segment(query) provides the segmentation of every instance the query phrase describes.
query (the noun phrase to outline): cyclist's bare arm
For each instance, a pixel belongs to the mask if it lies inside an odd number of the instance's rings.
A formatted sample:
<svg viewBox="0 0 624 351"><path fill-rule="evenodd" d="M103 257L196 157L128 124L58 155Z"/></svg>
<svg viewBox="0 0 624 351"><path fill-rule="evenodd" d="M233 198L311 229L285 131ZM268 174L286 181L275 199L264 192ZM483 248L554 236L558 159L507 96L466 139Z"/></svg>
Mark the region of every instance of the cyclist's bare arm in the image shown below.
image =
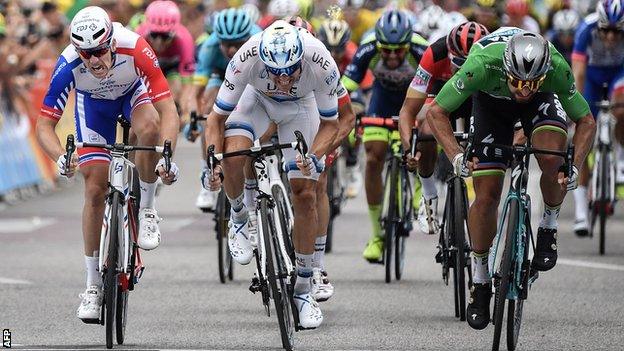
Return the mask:
<svg viewBox="0 0 624 351"><path fill-rule="evenodd" d="M402 144L404 149L406 150L410 148L411 133L412 129L415 125L418 113L420 112L425 102L426 96L421 96L407 97L404 102L399 114L399 130Z"/></svg>
<svg viewBox="0 0 624 351"><path fill-rule="evenodd" d="M574 59L573 58L571 66L576 85L577 90L582 94L584 89L584 85L586 77L587 64L586 60Z"/></svg>
<svg viewBox="0 0 624 351"><path fill-rule="evenodd" d="M336 149L348 135L354 127L356 117L352 107L352 103L346 103L340 106L339 105L338 116L338 130L337 134L328 150L328 151L332 151Z"/></svg>
<svg viewBox="0 0 624 351"><path fill-rule="evenodd" d="M216 99L219 89L219 87L213 87L215 88L205 89L202 94L203 108L202 112L203 114L207 114L211 113L212 109L212 107Z"/></svg>
<svg viewBox="0 0 624 351"><path fill-rule="evenodd" d="M311 148L310 153L316 155L319 159L329 151L334 139L335 139L338 132L338 119L321 119L318 131Z"/></svg>
<svg viewBox="0 0 624 351"><path fill-rule="evenodd" d="M169 97L155 102L153 104L160 117L160 129L161 143L165 140L171 140L172 144L172 151L175 151L177 136L180 126L179 117L174 102L173 97Z"/></svg>
<svg viewBox="0 0 624 351"><path fill-rule="evenodd" d="M207 145L215 145L215 153L219 153L223 152L223 142L224 138L225 122L228 116L220 114L212 110L208 116L206 122L206 127L204 133Z"/></svg>
<svg viewBox="0 0 624 351"><path fill-rule="evenodd" d="M39 143L42 147L44 151L52 160L56 160L63 154L65 154L65 151L61 144L59 139L55 131L55 128L58 122L59 121L40 116L37 120L36 127L36 136Z"/></svg>
<svg viewBox="0 0 624 351"><path fill-rule="evenodd" d="M463 151L461 147L454 136L453 130L449 118L450 114L434 101L429 108L426 119L431 129L434 136L445 152L449 160L453 160L455 156Z"/></svg>
<svg viewBox="0 0 624 351"><path fill-rule="evenodd" d="M585 161L588 154L593 144L596 131L596 123L592 114L588 113L587 115L575 121L576 127L573 142L575 146L575 151L574 164L579 170L581 167Z"/></svg>

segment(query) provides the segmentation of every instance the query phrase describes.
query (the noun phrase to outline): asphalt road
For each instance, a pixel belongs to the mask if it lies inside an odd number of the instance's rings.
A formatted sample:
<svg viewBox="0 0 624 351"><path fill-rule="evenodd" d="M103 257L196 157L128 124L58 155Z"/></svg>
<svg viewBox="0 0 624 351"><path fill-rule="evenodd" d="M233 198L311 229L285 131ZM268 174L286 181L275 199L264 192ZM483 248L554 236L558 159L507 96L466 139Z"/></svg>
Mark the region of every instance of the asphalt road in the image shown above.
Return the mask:
<svg viewBox="0 0 624 351"><path fill-rule="evenodd" d="M175 160L181 168L181 179L175 186L164 189L157 201L163 235L161 247L143 255L147 268L141 282L130 296L128 326L125 349L233 349L260 350L279 349L281 345L276 318L265 316L260 297L248 292L253 267L236 267L235 280L227 284L218 283L217 253L211 217L193 207L199 185L199 149L182 141ZM335 286L335 296L321 305L326 319L320 329L296 333L296 348L302 350L372 349L399 350L481 350L490 348L493 326L478 332L454 317L452 287L443 285L440 267L433 260L437 238L413 232L408 241L406 266L403 281L385 284L383 266L367 264L360 256L370 232L363 193L359 198L350 201L337 221L334 251L326 257L326 265ZM105 341L104 327L82 324L75 315L85 278L80 218L83 186L80 179L62 190L0 210L0 329L10 329L13 348L66 349L102 349ZM621 204L609 224L606 256L599 257L597 239L578 239L571 232L573 207L570 196L561 215L559 238L560 261L555 269L542 275L534 285L526 304L519 346L520 350L622 350L624 342L624 225Z"/></svg>

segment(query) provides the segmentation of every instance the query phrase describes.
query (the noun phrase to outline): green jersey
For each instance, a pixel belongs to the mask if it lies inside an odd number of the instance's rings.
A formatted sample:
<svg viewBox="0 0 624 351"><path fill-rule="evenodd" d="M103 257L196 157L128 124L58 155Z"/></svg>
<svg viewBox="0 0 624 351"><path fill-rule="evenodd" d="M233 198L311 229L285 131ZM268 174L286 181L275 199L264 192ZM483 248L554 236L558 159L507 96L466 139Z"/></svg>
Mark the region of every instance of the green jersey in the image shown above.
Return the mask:
<svg viewBox="0 0 624 351"><path fill-rule="evenodd" d="M466 61L461 68L443 87L434 100L437 104L449 112L456 110L460 105L474 93L478 91L486 93L495 98L510 100L512 96L507 83L507 78L503 62L503 55L506 44L514 34L523 30L511 27L503 27L485 37L473 45ZM543 92L551 92L557 94L564 110L571 119L575 121L590 113L589 105L583 97L577 90L571 69L563 56L550 43L551 66L542 85L538 91Z"/></svg>

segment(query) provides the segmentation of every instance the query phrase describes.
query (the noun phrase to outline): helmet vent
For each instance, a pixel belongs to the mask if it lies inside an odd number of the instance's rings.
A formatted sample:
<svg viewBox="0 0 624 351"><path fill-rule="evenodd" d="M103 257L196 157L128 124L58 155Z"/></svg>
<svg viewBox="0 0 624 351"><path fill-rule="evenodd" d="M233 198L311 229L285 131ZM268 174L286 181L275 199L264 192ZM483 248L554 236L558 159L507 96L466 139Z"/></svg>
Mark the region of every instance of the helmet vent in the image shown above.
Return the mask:
<svg viewBox="0 0 624 351"><path fill-rule="evenodd" d="M101 29L97 32L93 34L93 39L96 40L102 35L105 33L105 29L103 28Z"/></svg>

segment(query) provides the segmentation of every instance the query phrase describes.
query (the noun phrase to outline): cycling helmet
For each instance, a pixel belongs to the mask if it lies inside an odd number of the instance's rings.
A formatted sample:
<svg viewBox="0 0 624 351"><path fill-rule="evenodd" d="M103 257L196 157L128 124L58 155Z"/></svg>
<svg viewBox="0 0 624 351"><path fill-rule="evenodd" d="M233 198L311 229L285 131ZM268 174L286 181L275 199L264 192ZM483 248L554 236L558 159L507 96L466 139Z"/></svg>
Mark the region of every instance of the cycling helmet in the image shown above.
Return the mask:
<svg viewBox="0 0 624 351"><path fill-rule="evenodd" d="M392 44L397 45L409 43L411 39L412 33L411 23L407 15L403 12L399 10L390 10L385 12L384 12L375 25L375 35L379 43L384 44Z"/></svg>
<svg viewBox="0 0 624 351"><path fill-rule="evenodd" d="M574 32L578 26L580 21L580 17L578 13L574 10L559 10L553 17L553 30L560 32Z"/></svg>
<svg viewBox="0 0 624 351"><path fill-rule="evenodd" d="M181 19L181 15L178 6L173 1L167 0L158 0L151 3L147 8L145 12L147 28L148 32L165 33L173 32L180 23Z"/></svg>
<svg viewBox="0 0 624 351"><path fill-rule="evenodd" d="M306 30L312 34L314 35L314 33L312 25L301 17L299 16L291 16L289 17L283 18L286 22L297 28L301 28Z"/></svg>
<svg viewBox="0 0 624 351"><path fill-rule="evenodd" d="M476 0L476 4L481 7L492 8L494 8L496 5L496 0Z"/></svg>
<svg viewBox="0 0 624 351"><path fill-rule="evenodd" d="M89 6L79 11L73 18L70 25L70 38L73 45L80 50L89 50L110 45L113 35L113 25L106 11L100 7L94 6Z"/></svg>
<svg viewBox="0 0 624 351"><path fill-rule="evenodd" d="M529 32L520 32L513 36L506 45L503 57L504 68L509 75L517 79L524 81L532 81L537 80L545 76L550 66L551 57L549 43L541 36L537 34Z"/></svg>
<svg viewBox="0 0 624 351"><path fill-rule="evenodd" d="M271 0L268 6L268 15L278 18L282 18L288 16L293 16L298 14L299 10L299 6L297 2L292 0Z"/></svg>
<svg viewBox="0 0 624 351"><path fill-rule="evenodd" d="M298 5L299 9L298 14L305 19L308 20L312 17L314 10L314 4L313 0L297 0Z"/></svg>
<svg viewBox="0 0 624 351"><path fill-rule="evenodd" d="M230 8L219 12L213 25L213 30L217 37L221 41L241 41L249 37L252 29L253 25L247 13L241 9Z"/></svg>
<svg viewBox="0 0 624 351"><path fill-rule="evenodd" d="M465 22L453 28L447 36L446 39L446 43L450 54L456 57L465 59L467 56L473 44L489 33L486 27L476 22Z"/></svg>
<svg viewBox="0 0 624 351"><path fill-rule="evenodd" d="M597 5L598 21L599 27L614 27L620 29L624 29L624 8L621 0L600 0Z"/></svg>
<svg viewBox="0 0 624 351"><path fill-rule="evenodd" d="M249 3L248 3L241 6L240 9L244 10L248 15L252 23L256 23L261 17L261 13L257 6L253 4Z"/></svg>
<svg viewBox="0 0 624 351"><path fill-rule="evenodd" d="M351 36L351 30L348 24L343 20L326 20L321 24L321 28L319 30L319 39L324 43L326 47L331 48L344 49L349 41Z"/></svg>
<svg viewBox="0 0 624 351"><path fill-rule="evenodd" d="M347 7L358 9L362 7L364 3L365 0L338 0L338 5L339 7L344 9Z"/></svg>
<svg viewBox="0 0 624 351"><path fill-rule="evenodd" d="M214 25L216 21L216 19L219 14L219 12L212 12L204 17L204 31L209 34L213 33L214 29Z"/></svg>
<svg viewBox="0 0 624 351"><path fill-rule="evenodd" d="M418 30L423 36L428 37L443 25L443 21L446 14L444 10L439 6L435 5L431 5L421 12L418 18L418 24L417 26Z"/></svg>
<svg viewBox="0 0 624 351"><path fill-rule="evenodd" d="M505 7L506 14L510 16L525 16L529 14L530 8L529 3L525 0L507 0Z"/></svg>
<svg viewBox="0 0 624 351"><path fill-rule="evenodd" d="M296 71L300 66L303 55L303 44L300 37L299 30L283 20L278 20L271 25L262 32L259 48L259 55L261 60L266 66L268 71L278 76L283 74L290 75Z"/></svg>

